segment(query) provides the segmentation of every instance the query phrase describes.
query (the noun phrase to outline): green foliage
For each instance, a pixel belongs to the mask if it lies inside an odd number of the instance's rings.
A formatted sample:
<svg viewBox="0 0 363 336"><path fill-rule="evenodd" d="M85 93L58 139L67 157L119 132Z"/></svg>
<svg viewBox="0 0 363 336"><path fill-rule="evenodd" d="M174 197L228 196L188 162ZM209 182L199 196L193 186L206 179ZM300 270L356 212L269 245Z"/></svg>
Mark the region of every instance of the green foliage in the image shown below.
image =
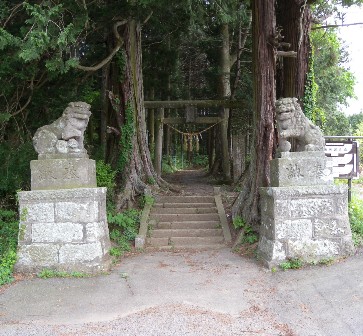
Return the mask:
<svg viewBox="0 0 363 336"><path fill-rule="evenodd" d="M140 206L143 207L146 205L151 205L151 206L155 203L155 199L152 195L144 194L140 200Z"/></svg>
<svg viewBox="0 0 363 336"><path fill-rule="evenodd" d="M363 136L363 121L359 123L356 126L353 134L357 136ZM363 144L363 139L357 139L357 140L359 144L359 162L361 166L363 163L363 152L362 148Z"/></svg>
<svg viewBox="0 0 363 336"><path fill-rule="evenodd" d="M281 269L285 270L283 271L290 269L300 269L303 265L303 261L298 258L292 258L290 259L289 259L285 262L284 262L279 265Z"/></svg>
<svg viewBox="0 0 363 336"><path fill-rule="evenodd" d="M36 275L38 276L38 277L43 279L54 278L83 278L92 276L92 275L81 272L74 272L58 271L50 269L44 269Z"/></svg>
<svg viewBox="0 0 363 336"><path fill-rule="evenodd" d="M322 127L326 135L346 135L349 130L349 125L347 117L340 111L340 106L348 104L348 98L355 97L354 91L355 79L353 74L349 71L345 65L348 59L348 55L337 35L336 31L332 29L316 29L311 34L311 39L314 51L312 68L313 66L314 77L317 87L315 105L313 99L315 87L310 88L312 80L312 75L308 75L309 80L307 89L306 98L304 96L304 105L306 101L308 114L311 114L311 118L316 120L317 124Z"/></svg>
<svg viewBox="0 0 363 336"><path fill-rule="evenodd" d="M257 242L258 241L258 237L257 233L253 230L251 226L247 224L246 223L240 216L238 216L234 218L233 223L234 227L239 230L243 229L244 233L241 243L244 244L253 244Z"/></svg>
<svg viewBox="0 0 363 336"><path fill-rule="evenodd" d="M131 209L129 210L125 210L124 212L113 215L109 213L107 217L110 228L110 238L117 244L116 248L112 252L115 256L119 254L122 255L122 254L131 250L130 241L134 240L138 233L140 222L141 212L135 209Z"/></svg>
<svg viewBox="0 0 363 336"><path fill-rule="evenodd" d="M100 187L106 187L109 192L113 192L114 189L116 185L115 179L116 175L116 171L114 171L110 165L106 163L102 160L98 160L96 164L96 172L97 186Z"/></svg>
<svg viewBox="0 0 363 336"><path fill-rule="evenodd" d="M363 200L353 196L351 202L350 201L348 212L349 210L349 216L352 233L353 242L355 246L363 246Z"/></svg>
<svg viewBox="0 0 363 336"><path fill-rule="evenodd" d="M126 168L130 161L133 149L133 139L135 131L134 118L134 111L130 105L127 105L125 112L125 122L121 129L121 133L120 142L121 152L118 160L118 164L117 168L118 172L123 172Z"/></svg>
<svg viewBox="0 0 363 336"><path fill-rule="evenodd" d="M245 227L246 226L246 222L244 221L242 217L238 216L236 216L233 220L233 224L235 229L241 229Z"/></svg>
<svg viewBox="0 0 363 336"><path fill-rule="evenodd" d="M8 283L12 281L12 277L13 267L16 261L16 253L17 243L18 229L19 225L16 212L9 210L0 209L0 286L4 284Z"/></svg>
<svg viewBox="0 0 363 336"><path fill-rule="evenodd" d="M122 256L124 252L122 251L120 247L113 247L109 250L109 254L114 257L117 258L121 257Z"/></svg>
<svg viewBox="0 0 363 336"><path fill-rule="evenodd" d="M311 120L315 122L315 120L313 120L314 111L316 107L316 96L318 89L318 87L315 80L314 67L314 49L312 46L312 50L311 55L309 59L309 68L306 79L304 95L303 100L304 114Z"/></svg>
<svg viewBox="0 0 363 336"><path fill-rule="evenodd" d="M15 148L8 143L5 142L0 145L0 174L2 177L0 180L0 197L4 197L7 195L14 195L16 190L23 189L29 187L30 175L29 161L37 158L32 143L28 142L21 144Z"/></svg>

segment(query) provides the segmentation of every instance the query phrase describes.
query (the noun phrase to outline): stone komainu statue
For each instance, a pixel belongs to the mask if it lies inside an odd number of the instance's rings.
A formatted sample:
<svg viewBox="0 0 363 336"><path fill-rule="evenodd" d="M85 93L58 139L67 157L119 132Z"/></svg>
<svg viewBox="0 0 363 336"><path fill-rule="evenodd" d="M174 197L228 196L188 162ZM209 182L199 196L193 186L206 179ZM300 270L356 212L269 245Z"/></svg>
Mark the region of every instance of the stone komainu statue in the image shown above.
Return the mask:
<svg viewBox="0 0 363 336"><path fill-rule="evenodd" d="M322 133L319 127L315 126L304 114L298 102L297 98L282 98L276 101L276 116L278 132L280 137L278 151L281 152L289 152L291 148L291 145L287 138L291 138L296 139L297 151L324 151L325 141Z"/></svg>
<svg viewBox="0 0 363 336"><path fill-rule="evenodd" d="M60 118L59 118L51 124L40 127L36 132L33 138L34 147L40 158L45 157L49 154L53 154L68 155L72 157L83 157L87 155L87 152L84 147L84 132L87 126L91 114L90 109L90 105L84 102L70 102Z"/></svg>

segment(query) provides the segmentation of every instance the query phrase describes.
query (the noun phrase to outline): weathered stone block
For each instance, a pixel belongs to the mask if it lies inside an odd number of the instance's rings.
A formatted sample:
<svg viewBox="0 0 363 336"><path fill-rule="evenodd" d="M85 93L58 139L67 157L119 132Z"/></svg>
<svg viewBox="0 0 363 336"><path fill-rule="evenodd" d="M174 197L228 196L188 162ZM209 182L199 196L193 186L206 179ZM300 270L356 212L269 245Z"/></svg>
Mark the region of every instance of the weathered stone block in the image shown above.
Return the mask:
<svg viewBox="0 0 363 336"><path fill-rule="evenodd" d="M65 159L34 160L30 162L31 172L31 190L51 190L58 189L81 188L97 188L96 182L95 161L93 160L82 158L69 158Z"/></svg>
<svg viewBox="0 0 363 336"><path fill-rule="evenodd" d="M314 238L333 238L345 236L351 236L351 231L349 223L349 218L345 217L340 218L338 217L333 218L318 218L314 220Z"/></svg>
<svg viewBox="0 0 363 336"><path fill-rule="evenodd" d="M83 225L76 223L34 223L32 226L32 241L36 243L39 242L59 243L74 242L82 242L83 238Z"/></svg>
<svg viewBox="0 0 363 336"><path fill-rule="evenodd" d="M348 255L354 250L352 242L348 215L347 198L347 186L323 185L316 186L274 187L260 189L261 199L261 220L260 239L258 247L258 252L264 264L270 267L280 264L284 258L299 258L305 261L317 261L321 259Z"/></svg>
<svg viewBox="0 0 363 336"><path fill-rule="evenodd" d="M55 218L56 222L65 222L84 223L97 221L99 220L98 203L94 201L83 200L85 201L65 202L59 202L55 204Z"/></svg>
<svg viewBox="0 0 363 336"><path fill-rule="evenodd" d="M59 254L59 262L62 264L71 264L81 262L89 262L91 261L98 262L102 261L103 256L104 256L101 243L96 241L95 243L83 244L66 244L60 247Z"/></svg>
<svg viewBox="0 0 363 336"><path fill-rule="evenodd" d="M32 239L32 224L21 221L19 223L19 229L18 238L19 244L27 244L31 243Z"/></svg>
<svg viewBox="0 0 363 336"><path fill-rule="evenodd" d="M277 159L271 160L271 186L276 187L300 186L319 185L330 184L333 180L333 166L332 161L325 157L324 152L299 152L297 153L291 152L281 153L282 157Z"/></svg>
<svg viewBox="0 0 363 336"><path fill-rule="evenodd" d="M319 259L336 257L340 255L340 241L334 241L326 239L322 240L316 240L302 239L304 240L288 241L288 249L287 258L299 258L307 262L319 260Z"/></svg>
<svg viewBox="0 0 363 336"><path fill-rule="evenodd" d="M87 223L86 226L86 241L89 242L94 242L101 241L108 237L109 234L107 225L103 222L95 222L93 223Z"/></svg>
<svg viewBox="0 0 363 336"><path fill-rule="evenodd" d="M20 204L20 219L24 222L32 223L33 222L54 222L54 204L52 203L29 203L27 204Z"/></svg>
<svg viewBox="0 0 363 336"><path fill-rule="evenodd" d="M20 215L21 219L20 223L18 257L17 270L23 272L37 272L45 268L63 271L77 271L94 273L107 270L110 265L109 251L110 245L105 207L106 193L106 188L80 188L79 189L39 190L19 193Z"/></svg>
<svg viewBox="0 0 363 336"><path fill-rule="evenodd" d="M294 220L275 221L275 236L274 238L279 240L284 239L290 240L299 239L311 239L313 235L313 230L312 221L308 219L298 219Z"/></svg>
<svg viewBox="0 0 363 336"><path fill-rule="evenodd" d="M58 254L59 246L52 244L33 244L29 245L21 245L21 253L18 254L18 260L15 266L15 271L22 272L35 271L58 263Z"/></svg>
<svg viewBox="0 0 363 336"><path fill-rule="evenodd" d="M267 239L265 236L261 236L258 246L258 249L259 257L261 257L263 262L269 267L281 262L286 259L286 247L285 247L283 242L279 241L271 240Z"/></svg>
<svg viewBox="0 0 363 336"><path fill-rule="evenodd" d="M291 218L307 218L322 217L331 215L334 211L333 200L326 198L317 198L309 197L311 198L299 199L295 199L291 200Z"/></svg>
<svg viewBox="0 0 363 336"><path fill-rule="evenodd" d="M47 190L23 191L18 193L19 203L23 204L32 203L51 203L63 201L64 202L75 202L77 198L82 201L83 200L91 200L99 202L100 206L105 206L106 194L107 188L101 188L85 188L69 189Z"/></svg>

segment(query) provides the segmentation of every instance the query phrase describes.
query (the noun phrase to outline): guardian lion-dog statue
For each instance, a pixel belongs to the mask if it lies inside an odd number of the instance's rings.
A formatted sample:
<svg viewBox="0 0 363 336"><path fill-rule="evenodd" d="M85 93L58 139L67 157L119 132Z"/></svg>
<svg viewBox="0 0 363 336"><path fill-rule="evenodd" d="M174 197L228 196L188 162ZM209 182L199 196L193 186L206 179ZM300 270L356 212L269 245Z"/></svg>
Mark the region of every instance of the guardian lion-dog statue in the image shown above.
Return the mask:
<svg viewBox="0 0 363 336"><path fill-rule="evenodd" d="M49 154L69 155L73 157L88 155L84 147L84 131L85 131L91 114L90 109L90 105L84 102L70 102L61 117L56 120L51 124L40 127L36 132L33 138L34 147L40 158L45 157Z"/></svg>
<svg viewBox="0 0 363 336"><path fill-rule="evenodd" d="M277 127L279 134L279 143L278 152L289 152L291 148L291 143L286 139L289 138L296 139L296 151L324 151L325 141L322 133L319 127L314 125L304 114L298 102L297 98L282 98L276 101L276 113Z"/></svg>

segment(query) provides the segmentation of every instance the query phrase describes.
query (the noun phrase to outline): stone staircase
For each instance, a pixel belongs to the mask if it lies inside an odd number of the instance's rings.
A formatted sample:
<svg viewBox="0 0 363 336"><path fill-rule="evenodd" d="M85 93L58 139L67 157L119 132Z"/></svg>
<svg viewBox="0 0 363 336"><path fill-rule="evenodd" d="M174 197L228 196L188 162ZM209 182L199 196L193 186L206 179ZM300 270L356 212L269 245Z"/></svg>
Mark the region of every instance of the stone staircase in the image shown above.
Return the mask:
<svg viewBox="0 0 363 336"><path fill-rule="evenodd" d="M165 249L185 249L189 248L194 249L200 249L219 248L224 246L230 239L230 235L223 207L221 207L216 196L158 196L150 212L148 222L148 232L146 240L146 247Z"/></svg>

